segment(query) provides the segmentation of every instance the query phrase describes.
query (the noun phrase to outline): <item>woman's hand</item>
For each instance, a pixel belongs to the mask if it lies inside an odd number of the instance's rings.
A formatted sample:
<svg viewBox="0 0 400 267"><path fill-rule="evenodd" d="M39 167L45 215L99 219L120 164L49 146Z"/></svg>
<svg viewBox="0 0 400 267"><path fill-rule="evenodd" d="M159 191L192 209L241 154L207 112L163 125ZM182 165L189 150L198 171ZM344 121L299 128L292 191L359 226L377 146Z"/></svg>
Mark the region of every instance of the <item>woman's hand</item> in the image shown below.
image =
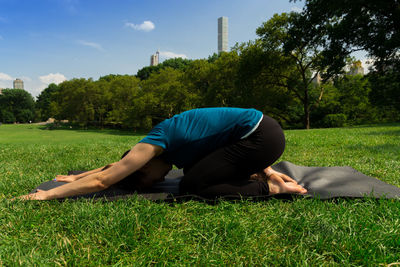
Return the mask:
<svg viewBox="0 0 400 267"><path fill-rule="evenodd" d="M58 182L67 182L69 183L77 180L79 178L75 175L57 175L55 179L54 180Z"/></svg>
<svg viewBox="0 0 400 267"><path fill-rule="evenodd" d="M300 185L298 185L297 181L296 181L287 175L276 171L274 170L270 167L264 169L264 172L267 177L267 182L269 186L270 194L270 195L274 194L283 193L294 193L303 194L307 193L307 190Z"/></svg>
<svg viewBox="0 0 400 267"><path fill-rule="evenodd" d="M16 199L27 200L47 200L47 191L42 190L38 189L36 193L29 194L17 197Z"/></svg>
<svg viewBox="0 0 400 267"><path fill-rule="evenodd" d="M271 168L272 167L266 167L268 168L264 169L264 173L265 173L267 177L269 177L273 174L274 174L280 177L283 181L288 182L294 183L297 184L297 181L293 179L287 175L276 171Z"/></svg>

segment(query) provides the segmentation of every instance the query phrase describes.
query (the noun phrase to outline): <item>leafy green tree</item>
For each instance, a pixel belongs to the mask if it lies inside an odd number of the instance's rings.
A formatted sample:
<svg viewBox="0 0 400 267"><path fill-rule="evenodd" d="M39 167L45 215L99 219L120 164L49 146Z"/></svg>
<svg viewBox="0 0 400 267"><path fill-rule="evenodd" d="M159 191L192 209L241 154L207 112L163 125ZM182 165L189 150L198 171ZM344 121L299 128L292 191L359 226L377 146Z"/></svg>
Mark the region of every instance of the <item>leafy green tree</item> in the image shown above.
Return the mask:
<svg viewBox="0 0 400 267"><path fill-rule="evenodd" d="M36 118L40 121L45 121L49 118L54 117L54 114L51 113L50 105L51 103L53 94L59 90L59 86L53 83L43 90L37 98L36 105Z"/></svg>
<svg viewBox="0 0 400 267"><path fill-rule="evenodd" d="M237 84L238 70L240 59L239 54L235 51L227 52L221 53L219 57L211 64L210 69L208 75L208 82L209 86L202 96L204 102L208 106L235 106L239 101L240 95L237 95Z"/></svg>
<svg viewBox="0 0 400 267"><path fill-rule="evenodd" d="M164 60L164 61L156 66L148 66L144 67L137 72L136 77L137 77L141 80L145 80L149 78L152 73L156 73L165 68L171 68L183 71L184 70L191 64L192 60L180 58L172 58L170 59Z"/></svg>
<svg viewBox="0 0 400 267"><path fill-rule="evenodd" d="M51 104L51 112L55 115L56 119L65 119L76 122L82 125L86 125L94 121L95 117L95 104L94 106L95 99L93 98L95 91L94 85L92 79L87 79L82 78L78 79L73 79L59 84L60 90L54 94L54 100Z"/></svg>
<svg viewBox="0 0 400 267"><path fill-rule="evenodd" d="M348 54L356 50L366 50L375 60L375 65L378 70L385 70L389 66L399 63L400 57L400 4L398 0L337 0L333 1L315 0L305 0L305 6L301 14L301 18L294 23L292 29L303 33L307 38L311 38L324 47L324 57L326 61L329 61L333 71L339 72L344 65L343 61Z"/></svg>
<svg viewBox="0 0 400 267"><path fill-rule="evenodd" d="M181 58L173 58L165 60L160 64L162 67L163 68L167 68L167 67L178 70L184 71L187 67L187 66L191 64L192 60Z"/></svg>
<svg viewBox="0 0 400 267"><path fill-rule="evenodd" d="M139 70L138 71L136 75L136 77L140 79L141 80L145 80L149 78L152 73L155 73L159 71L161 66L159 65L155 66L146 66Z"/></svg>
<svg viewBox="0 0 400 267"><path fill-rule="evenodd" d="M212 64L208 60L202 59L198 59L200 60L195 60L185 69L182 82L186 85L189 91L193 94L198 96L194 105L198 107L206 107L210 104L206 102L205 97L210 87L210 74L212 71Z"/></svg>
<svg viewBox="0 0 400 267"><path fill-rule="evenodd" d="M226 53L224 52L219 52L221 53L216 54L218 53L213 53L212 55L207 58L207 60L209 63L213 63L219 58L221 54Z"/></svg>
<svg viewBox="0 0 400 267"><path fill-rule="evenodd" d="M310 39L306 38L300 31L289 31L290 27L300 18L299 14L293 12L288 14L286 13L276 14L269 20L257 29L257 33L260 37L263 47L267 54L276 56L272 62L274 71L270 74L277 78L277 83L283 81L288 91L302 103L303 109L303 120L304 128L310 129L310 112L322 99L324 92L324 86L317 87L312 84L314 79L321 73L324 73L325 67L320 64L322 56L319 44ZM330 76L325 76L326 80Z"/></svg>
<svg viewBox="0 0 400 267"><path fill-rule="evenodd" d="M369 101L369 95L371 91L370 83L367 78L360 75L347 75L335 82L335 85L338 89L340 96L339 100L341 109L341 113L345 114L349 123L354 124L364 123L372 120L375 114L374 109L371 105Z"/></svg>
<svg viewBox="0 0 400 267"><path fill-rule="evenodd" d="M132 113L134 113L134 100L138 95L140 91L140 80L134 76L125 75L123 76L116 76L111 80L107 83L104 86L103 94L108 94L109 96L105 98L107 102L107 109L108 111L106 120L107 124L116 125L128 128L132 128L135 124L135 122L130 120L133 118ZM101 77L97 84L101 83L102 81Z"/></svg>
<svg viewBox="0 0 400 267"><path fill-rule="evenodd" d="M194 108L193 104L197 96L196 94L191 93L183 83L183 72L179 70L167 67L163 69L158 73L154 73L146 80L141 83L142 90L138 98L135 98L134 103L134 109L132 121L136 121L140 124L134 125L139 128L150 128L163 120L181 112Z"/></svg>
<svg viewBox="0 0 400 267"><path fill-rule="evenodd" d="M264 43L260 40L255 41L239 45L233 48L240 54L240 60L239 69L237 75L237 95L241 97L238 98L237 106L244 107L252 107L260 110L273 117L286 127L292 127L296 125L300 122L301 126L301 104L292 92L291 85L292 74L296 68L293 61L288 60L281 52L273 49L264 49Z"/></svg>
<svg viewBox="0 0 400 267"><path fill-rule="evenodd" d="M345 59L351 53L358 50L365 50L373 60L374 67L368 75L371 85L370 102L379 108L384 118L391 120L398 120L400 116L400 24L400 4L398 0L372 0L368 1L358 0L351 1L347 0L330 1L316 0L305 0L305 6L298 19L292 26L290 31L303 32L304 36L313 39L313 42L318 43L323 47L321 64L327 66L327 72L340 73L345 63Z"/></svg>
<svg viewBox="0 0 400 267"><path fill-rule="evenodd" d="M3 89L0 98L0 109L1 121L5 123L10 123L17 122L24 123L29 122L34 120L35 107L35 103L33 98L30 93L22 89Z"/></svg>
<svg viewBox="0 0 400 267"><path fill-rule="evenodd" d="M383 74L375 72L368 73L368 79L371 85L371 92L369 98L372 105L376 107L380 110L381 118L385 120L394 121L400 121L400 70L391 69L387 71Z"/></svg>

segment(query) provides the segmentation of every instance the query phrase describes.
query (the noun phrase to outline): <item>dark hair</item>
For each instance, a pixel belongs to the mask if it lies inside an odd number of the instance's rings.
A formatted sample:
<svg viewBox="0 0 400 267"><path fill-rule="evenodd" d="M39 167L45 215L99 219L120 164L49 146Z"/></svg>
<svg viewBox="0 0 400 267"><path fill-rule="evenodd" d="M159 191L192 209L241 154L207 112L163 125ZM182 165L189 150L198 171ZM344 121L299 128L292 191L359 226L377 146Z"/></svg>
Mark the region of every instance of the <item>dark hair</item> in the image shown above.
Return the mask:
<svg viewBox="0 0 400 267"><path fill-rule="evenodd" d="M123 179L115 184L114 186L124 190L135 191L140 190L145 188L145 185L144 181L146 177L146 176L142 171L138 170Z"/></svg>

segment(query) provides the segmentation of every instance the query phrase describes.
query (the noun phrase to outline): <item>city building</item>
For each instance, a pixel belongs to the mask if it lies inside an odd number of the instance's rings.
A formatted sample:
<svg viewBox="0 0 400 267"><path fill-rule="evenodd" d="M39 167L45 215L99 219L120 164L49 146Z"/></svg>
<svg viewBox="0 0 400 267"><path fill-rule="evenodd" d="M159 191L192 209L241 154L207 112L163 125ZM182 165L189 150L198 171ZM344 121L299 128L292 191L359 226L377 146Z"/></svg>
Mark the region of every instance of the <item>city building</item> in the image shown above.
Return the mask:
<svg viewBox="0 0 400 267"><path fill-rule="evenodd" d="M228 50L228 18L226 17L222 17L218 18L218 53L223 52L227 52Z"/></svg>
<svg viewBox="0 0 400 267"><path fill-rule="evenodd" d="M313 77L312 81L312 85L313 84L317 86L319 86L321 83L322 79L319 73L319 72Z"/></svg>
<svg viewBox="0 0 400 267"><path fill-rule="evenodd" d="M158 50L155 54L151 55L150 62L150 66L157 66L159 63L159 52Z"/></svg>
<svg viewBox="0 0 400 267"><path fill-rule="evenodd" d="M16 78L13 82L13 88L16 89L24 89L24 84L22 80L17 78L17 80Z"/></svg>
<svg viewBox="0 0 400 267"><path fill-rule="evenodd" d="M352 64L350 68L349 75L364 75L364 68L362 67L362 63L359 59L358 61L356 61Z"/></svg>

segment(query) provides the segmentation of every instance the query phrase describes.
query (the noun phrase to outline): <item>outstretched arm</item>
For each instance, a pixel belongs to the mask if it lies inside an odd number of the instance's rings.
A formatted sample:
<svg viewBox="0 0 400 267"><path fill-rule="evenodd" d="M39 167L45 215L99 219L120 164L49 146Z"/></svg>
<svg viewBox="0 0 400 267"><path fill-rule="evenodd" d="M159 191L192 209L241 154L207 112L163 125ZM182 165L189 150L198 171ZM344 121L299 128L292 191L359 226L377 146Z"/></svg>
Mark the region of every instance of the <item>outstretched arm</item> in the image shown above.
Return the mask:
<svg viewBox="0 0 400 267"><path fill-rule="evenodd" d="M91 174L97 173L102 171L110 167L116 163L112 163L100 168L99 168L79 174L75 175L57 175L55 179L56 181L61 182L72 182L78 180Z"/></svg>
<svg viewBox="0 0 400 267"><path fill-rule="evenodd" d="M40 191L36 193L22 196L20 198L22 199L37 200L47 200L79 195L100 191L105 189L121 180L141 168L154 157L162 153L163 149L159 146L143 143L139 143L133 147L131 151L122 159L114 164L106 170L99 172L90 174L80 179L53 189L46 191Z"/></svg>

